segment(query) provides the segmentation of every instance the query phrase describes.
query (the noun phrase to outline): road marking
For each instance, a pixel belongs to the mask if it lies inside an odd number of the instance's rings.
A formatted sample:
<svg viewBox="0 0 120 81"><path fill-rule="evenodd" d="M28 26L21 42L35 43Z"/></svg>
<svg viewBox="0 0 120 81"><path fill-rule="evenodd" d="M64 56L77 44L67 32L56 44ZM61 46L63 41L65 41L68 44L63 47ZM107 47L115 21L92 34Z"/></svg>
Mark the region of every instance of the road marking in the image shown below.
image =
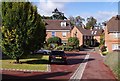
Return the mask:
<svg viewBox="0 0 120 81"><path fill-rule="evenodd" d="M87 64L88 59L90 55L91 54L87 54L85 57L85 58L81 64L79 66L72 76L71 76L69 81L78 81L79 80L80 81L82 77L84 71ZM85 63L84 64L84 62L85 62Z"/></svg>
<svg viewBox="0 0 120 81"><path fill-rule="evenodd" d="M47 66L47 72L51 72L51 67L49 63Z"/></svg>

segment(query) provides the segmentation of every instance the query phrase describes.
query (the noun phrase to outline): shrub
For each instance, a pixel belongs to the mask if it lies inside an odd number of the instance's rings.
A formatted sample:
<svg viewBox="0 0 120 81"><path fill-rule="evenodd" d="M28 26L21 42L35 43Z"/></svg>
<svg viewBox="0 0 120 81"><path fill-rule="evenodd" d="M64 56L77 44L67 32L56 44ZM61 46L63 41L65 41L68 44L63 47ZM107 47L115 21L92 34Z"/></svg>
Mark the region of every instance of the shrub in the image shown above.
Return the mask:
<svg viewBox="0 0 120 81"><path fill-rule="evenodd" d="M106 49L107 47L103 45L101 45L100 48L101 52L108 51Z"/></svg>
<svg viewBox="0 0 120 81"><path fill-rule="evenodd" d="M59 46L54 49L56 50L61 50L68 51L72 51L73 49L73 47L69 46Z"/></svg>
<svg viewBox="0 0 120 81"><path fill-rule="evenodd" d="M71 46L76 49L77 48L79 47L79 41L77 37L71 37L69 38L68 39L68 45Z"/></svg>
<svg viewBox="0 0 120 81"><path fill-rule="evenodd" d="M47 42L48 44L55 43L59 45L61 44L61 38L57 37L51 37L49 38L48 38Z"/></svg>
<svg viewBox="0 0 120 81"><path fill-rule="evenodd" d="M109 52L105 51L101 53L104 55L107 55L108 53Z"/></svg>

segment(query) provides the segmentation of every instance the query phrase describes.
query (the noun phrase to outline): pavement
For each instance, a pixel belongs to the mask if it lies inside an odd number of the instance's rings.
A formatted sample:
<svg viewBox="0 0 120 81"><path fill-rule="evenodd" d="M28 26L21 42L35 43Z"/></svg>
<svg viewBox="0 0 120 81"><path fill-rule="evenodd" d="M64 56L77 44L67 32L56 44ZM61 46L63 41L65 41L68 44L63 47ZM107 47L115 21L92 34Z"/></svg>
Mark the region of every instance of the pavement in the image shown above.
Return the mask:
<svg viewBox="0 0 120 81"><path fill-rule="evenodd" d="M117 81L115 76L109 68L109 67L106 66L103 62L103 57L99 56L101 55L99 54L92 49L87 50L89 51L72 52L65 52L67 53L68 63L67 65L63 64L51 64L50 66L51 72L26 72L14 71L10 71L2 70L2 72L1 72L3 80L6 79L41 79L54 80L57 81L55 80L75 81L105 81L103 80L108 81Z"/></svg>

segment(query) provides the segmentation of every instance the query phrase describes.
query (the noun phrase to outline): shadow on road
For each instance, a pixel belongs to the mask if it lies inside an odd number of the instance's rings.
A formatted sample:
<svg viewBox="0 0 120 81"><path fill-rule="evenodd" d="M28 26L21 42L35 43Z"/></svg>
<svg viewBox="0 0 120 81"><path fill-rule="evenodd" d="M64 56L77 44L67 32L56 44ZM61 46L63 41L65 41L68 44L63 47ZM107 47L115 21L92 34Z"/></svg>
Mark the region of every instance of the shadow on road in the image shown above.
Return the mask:
<svg viewBox="0 0 120 81"><path fill-rule="evenodd" d="M68 65L72 65L76 64L83 63L95 60L96 59L92 58L86 59L84 62L84 59L81 59L71 58L67 60L68 62L67 66Z"/></svg>
<svg viewBox="0 0 120 81"><path fill-rule="evenodd" d="M50 62L47 60L42 59L40 60L30 60L22 62L20 63L25 64L23 63L28 64L48 64Z"/></svg>
<svg viewBox="0 0 120 81"><path fill-rule="evenodd" d="M18 80L23 79L47 79L56 77L60 76L64 76L70 74L72 72L52 72L54 73L49 73L41 74L30 76L19 76L13 75L3 74L2 77L3 81L5 79L20 79ZM21 74L24 75L26 74Z"/></svg>
<svg viewBox="0 0 120 81"><path fill-rule="evenodd" d="M82 54L74 53L65 54L67 55L67 57L77 56L88 55L86 54Z"/></svg>

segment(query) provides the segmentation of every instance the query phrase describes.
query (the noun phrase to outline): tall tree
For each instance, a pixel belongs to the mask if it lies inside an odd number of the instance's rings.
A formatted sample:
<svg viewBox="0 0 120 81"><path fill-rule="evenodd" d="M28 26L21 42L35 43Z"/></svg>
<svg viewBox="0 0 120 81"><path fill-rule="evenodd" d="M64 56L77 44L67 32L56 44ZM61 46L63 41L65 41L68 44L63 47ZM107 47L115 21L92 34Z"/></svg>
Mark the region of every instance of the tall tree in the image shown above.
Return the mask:
<svg viewBox="0 0 120 81"><path fill-rule="evenodd" d="M85 19L79 16L78 15L75 19L75 24L78 26L82 27L83 21L85 21Z"/></svg>
<svg viewBox="0 0 120 81"><path fill-rule="evenodd" d="M75 24L75 20L73 16L71 16L69 17L70 23L73 27Z"/></svg>
<svg viewBox="0 0 120 81"><path fill-rule="evenodd" d="M85 22L85 19L79 16L75 17L71 16L69 18L71 25L75 25L81 27L82 27L83 23L84 20Z"/></svg>
<svg viewBox="0 0 120 81"><path fill-rule="evenodd" d="M54 19L58 19L62 20L67 19L64 15L64 13L58 11L57 7L56 9L53 9L55 10L51 13L53 13L52 18Z"/></svg>
<svg viewBox="0 0 120 81"><path fill-rule="evenodd" d="M95 18L91 16L90 18L87 18L86 29L93 29L97 21Z"/></svg>
<svg viewBox="0 0 120 81"><path fill-rule="evenodd" d="M31 50L32 51L40 48L45 39L46 34L45 31L45 27L41 19L41 17L37 12L37 7L32 5L30 2L2 2L2 38L2 48L3 53L14 59L16 59L16 62L19 63L19 60L21 56L25 54L29 54Z"/></svg>

